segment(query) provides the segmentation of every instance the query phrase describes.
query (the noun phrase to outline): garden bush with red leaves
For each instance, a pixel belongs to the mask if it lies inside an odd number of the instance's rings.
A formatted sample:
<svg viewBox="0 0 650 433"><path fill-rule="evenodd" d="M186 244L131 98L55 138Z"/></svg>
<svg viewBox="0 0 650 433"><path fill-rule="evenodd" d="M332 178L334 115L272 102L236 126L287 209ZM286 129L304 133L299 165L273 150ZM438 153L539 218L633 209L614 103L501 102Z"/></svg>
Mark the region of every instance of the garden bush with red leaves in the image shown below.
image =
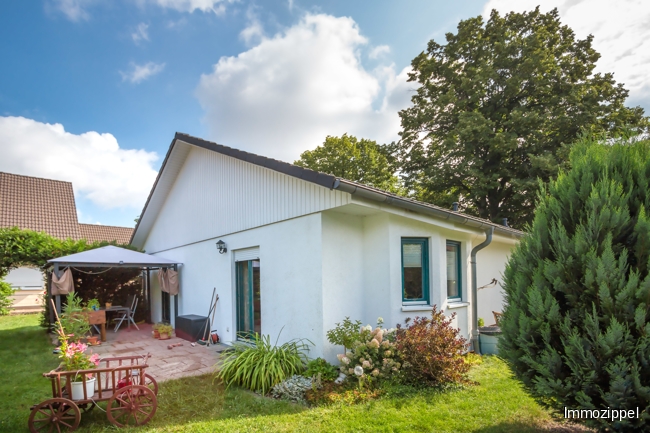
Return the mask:
<svg viewBox="0 0 650 433"><path fill-rule="evenodd" d="M459 330L451 324L455 314L448 318L434 306L431 317L417 317L411 322L408 318L406 327L398 326L396 338L396 346L402 360L402 376L404 381L410 383L436 385L450 383L468 383L466 375L471 366L465 359L463 355L467 346L467 340L459 335Z"/></svg>

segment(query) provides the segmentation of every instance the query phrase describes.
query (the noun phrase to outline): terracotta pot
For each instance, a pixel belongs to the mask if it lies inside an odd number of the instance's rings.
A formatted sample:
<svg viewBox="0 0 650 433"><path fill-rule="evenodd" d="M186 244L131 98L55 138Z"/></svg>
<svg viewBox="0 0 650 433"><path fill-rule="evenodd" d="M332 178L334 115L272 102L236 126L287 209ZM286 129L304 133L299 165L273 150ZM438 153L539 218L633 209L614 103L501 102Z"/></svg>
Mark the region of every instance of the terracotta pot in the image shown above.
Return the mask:
<svg viewBox="0 0 650 433"><path fill-rule="evenodd" d="M95 336L90 336L92 337L88 337L87 342L88 340L88 344L93 345L98 345L99 343L99 337Z"/></svg>
<svg viewBox="0 0 650 433"><path fill-rule="evenodd" d="M159 339L160 338L160 334L158 330L154 330L153 332L153 336L155 339Z"/></svg>
<svg viewBox="0 0 650 433"><path fill-rule="evenodd" d="M108 308L112 307L112 303L108 302L105 303L106 308Z"/></svg>
<svg viewBox="0 0 650 433"><path fill-rule="evenodd" d="M166 340L171 338L170 334L166 333L160 333L159 335L159 339L162 340Z"/></svg>

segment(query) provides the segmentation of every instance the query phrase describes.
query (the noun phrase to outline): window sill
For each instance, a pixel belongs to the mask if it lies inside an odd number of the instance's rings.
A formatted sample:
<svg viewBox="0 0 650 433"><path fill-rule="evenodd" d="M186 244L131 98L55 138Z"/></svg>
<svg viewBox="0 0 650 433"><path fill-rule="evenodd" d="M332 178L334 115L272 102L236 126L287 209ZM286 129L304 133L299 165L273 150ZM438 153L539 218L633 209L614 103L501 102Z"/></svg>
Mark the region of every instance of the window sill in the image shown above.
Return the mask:
<svg viewBox="0 0 650 433"><path fill-rule="evenodd" d="M433 310L431 305L419 304L421 305L402 305L401 311L406 312L429 311Z"/></svg>
<svg viewBox="0 0 650 433"><path fill-rule="evenodd" d="M456 302L452 302L448 303L447 308L448 309L453 309L465 307L467 307L471 304L469 302L465 302L455 301Z"/></svg>

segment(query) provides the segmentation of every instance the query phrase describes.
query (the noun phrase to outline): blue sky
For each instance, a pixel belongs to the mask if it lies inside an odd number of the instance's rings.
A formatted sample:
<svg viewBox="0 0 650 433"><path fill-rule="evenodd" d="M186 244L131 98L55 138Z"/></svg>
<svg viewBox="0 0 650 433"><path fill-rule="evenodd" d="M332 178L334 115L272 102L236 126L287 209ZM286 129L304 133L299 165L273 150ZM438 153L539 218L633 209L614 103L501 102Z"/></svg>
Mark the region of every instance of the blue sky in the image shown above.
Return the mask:
<svg viewBox="0 0 650 433"><path fill-rule="evenodd" d="M493 6L502 11L530 9L540 2L545 10L558 5L562 17L581 37L594 33L596 48L603 53L602 68L611 72L630 89L630 105L640 105L649 110L650 36L642 18L650 13L643 1L623 0L615 8L601 0L528 1L522 0L414 1L340 1L122 0L38 0L0 3L0 57L0 171L72 181L81 222L131 226L142 207L176 130L291 162L303 151L319 145L327 135L339 135L346 132L383 142L395 140L400 127L397 111L408 106L414 85L405 81L411 59L424 49L429 39L443 40L445 32L454 31L459 20L487 13Z"/></svg>

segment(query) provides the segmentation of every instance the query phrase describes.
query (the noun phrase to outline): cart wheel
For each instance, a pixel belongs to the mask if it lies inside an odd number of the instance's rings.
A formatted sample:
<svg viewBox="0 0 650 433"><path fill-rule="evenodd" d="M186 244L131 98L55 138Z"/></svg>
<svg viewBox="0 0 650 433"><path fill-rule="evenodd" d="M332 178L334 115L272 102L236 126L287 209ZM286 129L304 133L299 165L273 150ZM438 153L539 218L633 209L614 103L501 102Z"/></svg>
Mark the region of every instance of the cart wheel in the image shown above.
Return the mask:
<svg viewBox="0 0 650 433"><path fill-rule="evenodd" d="M64 398L53 398L44 401L33 408L29 417L28 424L29 429L31 433L54 432L72 432L79 426L81 415L80 411L76 404L71 400Z"/></svg>
<svg viewBox="0 0 650 433"><path fill-rule="evenodd" d="M143 385L151 389L157 397L158 391L158 385L156 380L151 376L145 373L144 378L144 383Z"/></svg>
<svg viewBox="0 0 650 433"><path fill-rule="evenodd" d="M157 409L157 401L156 396L152 390L146 386L140 385L131 385L118 390L109 400L107 406L107 416L109 421L118 427L143 425L150 421Z"/></svg>

